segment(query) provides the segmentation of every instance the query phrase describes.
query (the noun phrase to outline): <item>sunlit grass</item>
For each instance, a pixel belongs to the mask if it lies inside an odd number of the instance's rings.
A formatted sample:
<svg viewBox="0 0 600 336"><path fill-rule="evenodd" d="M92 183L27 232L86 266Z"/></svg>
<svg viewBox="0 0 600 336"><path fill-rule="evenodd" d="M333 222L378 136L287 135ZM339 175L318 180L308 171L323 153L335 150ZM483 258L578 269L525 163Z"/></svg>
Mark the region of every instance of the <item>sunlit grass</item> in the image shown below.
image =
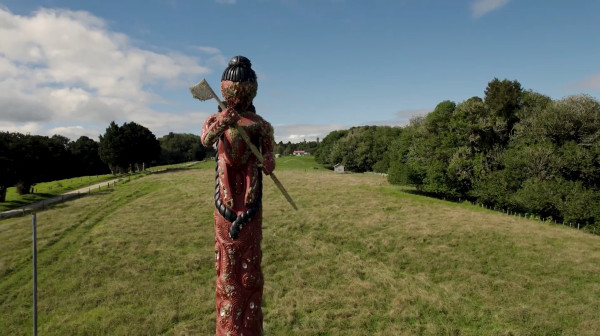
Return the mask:
<svg viewBox="0 0 600 336"><path fill-rule="evenodd" d="M265 335L596 335L600 324L600 237L573 230L407 193L389 185L383 176L359 174L336 174L330 171L307 169L286 170L278 158L278 176L301 210L294 211L269 179L264 180L263 269L265 275L264 322ZM145 176L101 193L76 200L38 214L39 260L39 327L41 335L209 335L214 333L214 245L212 192L214 184L214 161L198 168ZM31 217L0 221L0 335L31 335Z"/></svg>
<svg viewBox="0 0 600 336"><path fill-rule="evenodd" d="M188 168L194 163L183 163L177 164L158 166L149 168L142 172L118 175L109 174L78 177L48 182L44 182L38 183L33 186L33 193L23 195L19 195L16 190L16 186L7 189L6 201L0 203L0 212L20 207L43 200L75 190L105 181L121 177L136 178L140 176L159 171Z"/></svg>
<svg viewBox="0 0 600 336"><path fill-rule="evenodd" d="M94 184L115 178L115 176L111 174L104 174L106 175L86 176L60 180L49 182L38 183L33 186L34 192L30 194L20 195L16 192L16 187L11 187L7 189L6 202L0 202L0 211L4 211L12 209L49 198L50 197L58 195Z"/></svg>
<svg viewBox="0 0 600 336"><path fill-rule="evenodd" d="M283 170L306 170L304 171L313 170L326 170L322 165L316 163L313 156L282 156L276 159L276 169L280 171Z"/></svg>
<svg viewBox="0 0 600 336"><path fill-rule="evenodd" d="M295 156L289 155L287 156L282 156L275 159L276 167L276 171L291 170L313 171L314 170L326 170L321 164L317 164L313 156ZM214 168L215 164L215 160L205 160L192 166L191 168Z"/></svg>

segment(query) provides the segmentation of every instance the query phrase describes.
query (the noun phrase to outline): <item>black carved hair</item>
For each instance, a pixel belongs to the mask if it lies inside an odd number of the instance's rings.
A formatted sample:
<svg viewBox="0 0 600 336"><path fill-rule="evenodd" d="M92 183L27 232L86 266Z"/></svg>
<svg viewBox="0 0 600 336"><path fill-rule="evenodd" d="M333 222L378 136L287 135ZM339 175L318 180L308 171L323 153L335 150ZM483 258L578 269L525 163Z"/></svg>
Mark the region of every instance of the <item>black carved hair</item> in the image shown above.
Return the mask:
<svg viewBox="0 0 600 336"><path fill-rule="evenodd" d="M236 82L243 82L252 81L256 82L257 79L256 74L251 67L251 63L249 59L243 56L234 56L229 62L229 66L224 70L221 81L225 81L226 80Z"/></svg>

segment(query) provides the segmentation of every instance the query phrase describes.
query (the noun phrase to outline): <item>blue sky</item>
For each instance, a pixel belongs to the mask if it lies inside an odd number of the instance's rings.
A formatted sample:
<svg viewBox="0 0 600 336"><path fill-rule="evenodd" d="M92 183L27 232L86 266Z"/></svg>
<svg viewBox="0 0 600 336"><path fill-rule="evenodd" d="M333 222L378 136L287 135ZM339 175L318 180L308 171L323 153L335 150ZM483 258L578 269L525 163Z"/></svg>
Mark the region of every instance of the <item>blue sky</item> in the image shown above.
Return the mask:
<svg viewBox="0 0 600 336"><path fill-rule="evenodd" d="M259 78L259 89L255 104L259 113L273 124L277 141L292 142L322 138L332 130L361 125L404 125L414 116L425 114L445 99L460 102L473 96L482 96L487 83L494 78L518 80L522 86L558 99L581 93L600 98L600 1L594 0L451 0L127 0L114 1L56 0L0 0L0 130L47 135L60 134L75 139L84 134L97 140L112 120L120 123L134 121L147 127L159 137L170 132L199 134L203 120L216 110L216 103L193 100L187 88L204 78L218 89L221 74L230 58L238 54L250 58Z"/></svg>

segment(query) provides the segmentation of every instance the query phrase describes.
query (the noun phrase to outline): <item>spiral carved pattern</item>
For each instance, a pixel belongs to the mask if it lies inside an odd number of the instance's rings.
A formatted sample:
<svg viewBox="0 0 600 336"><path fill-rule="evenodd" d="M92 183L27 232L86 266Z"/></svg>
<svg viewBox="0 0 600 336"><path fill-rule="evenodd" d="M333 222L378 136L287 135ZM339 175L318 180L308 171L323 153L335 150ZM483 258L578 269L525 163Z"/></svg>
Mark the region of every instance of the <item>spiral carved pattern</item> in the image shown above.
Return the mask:
<svg viewBox="0 0 600 336"><path fill-rule="evenodd" d="M262 198L262 174L258 174L258 186L259 188L257 197L255 203L242 213L238 215L231 209L227 207L221 199L218 167L218 163L216 167L215 190L215 206L220 215L230 222L231 222L231 226L229 230L229 234L232 239L237 239L244 225L249 222L256 213L260 210ZM217 160L218 162L218 155Z"/></svg>
<svg viewBox="0 0 600 336"><path fill-rule="evenodd" d="M262 214L261 207L262 183L259 182L259 196L254 204L240 215L236 215L235 211L224 205L220 198L218 177L215 192L215 264L217 276L216 285L216 305L217 317L216 336L255 336L262 335L263 317L261 307L264 282L261 269L262 252L260 246L262 238ZM232 239L231 230L239 222L239 229L236 236Z"/></svg>

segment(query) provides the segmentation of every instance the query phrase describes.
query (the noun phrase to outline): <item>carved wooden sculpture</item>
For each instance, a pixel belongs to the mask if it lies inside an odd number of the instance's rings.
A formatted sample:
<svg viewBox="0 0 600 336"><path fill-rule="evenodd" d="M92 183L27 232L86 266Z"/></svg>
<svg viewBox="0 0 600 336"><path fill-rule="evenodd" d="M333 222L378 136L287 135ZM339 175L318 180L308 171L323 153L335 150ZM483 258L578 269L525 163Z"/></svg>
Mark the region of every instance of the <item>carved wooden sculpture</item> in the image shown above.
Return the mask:
<svg viewBox="0 0 600 336"><path fill-rule="evenodd" d="M262 193L262 171L269 175L275 167L273 155L274 136L272 126L256 113L252 102L257 90L256 74L252 69L250 60L242 56L235 56L230 62L222 77L221 92L226 104L226 108L208 118L203 125L201 139L204 146L211 146L217 142L217 160L215 190L215 261L217 277L216 286L217 336L243 336L261 335L263 318L261 308L263 288L263 277L261 269L262 211L261 205ZM244 132L252 144L258 148L262 157L262 165L240 132Z"/></svg>

